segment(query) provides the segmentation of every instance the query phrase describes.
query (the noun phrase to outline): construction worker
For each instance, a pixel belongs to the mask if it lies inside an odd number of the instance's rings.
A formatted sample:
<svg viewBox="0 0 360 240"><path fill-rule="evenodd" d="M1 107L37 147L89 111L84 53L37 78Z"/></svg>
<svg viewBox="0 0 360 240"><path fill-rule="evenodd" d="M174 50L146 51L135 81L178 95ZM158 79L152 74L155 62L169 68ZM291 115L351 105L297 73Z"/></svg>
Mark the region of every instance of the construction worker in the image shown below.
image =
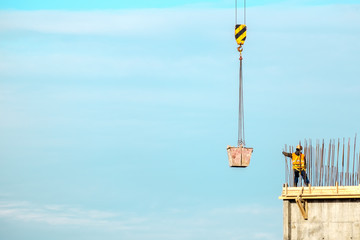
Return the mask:
<svg viewBox="0 0 360 240"><path fill-rule="evenodd" d="M303 146L299 145L297 146L296 147L296 151L293 153L288 153L283 151L282 154L286 156L286 157L290 157L292 158L292 162L294 173L294 182L296 188L298 182L299 174L300 173L303 179L306 186L308 186L309 182L309 181L306 174L306 162L305 155L301 152L303 148L301 147Z"/></svg>

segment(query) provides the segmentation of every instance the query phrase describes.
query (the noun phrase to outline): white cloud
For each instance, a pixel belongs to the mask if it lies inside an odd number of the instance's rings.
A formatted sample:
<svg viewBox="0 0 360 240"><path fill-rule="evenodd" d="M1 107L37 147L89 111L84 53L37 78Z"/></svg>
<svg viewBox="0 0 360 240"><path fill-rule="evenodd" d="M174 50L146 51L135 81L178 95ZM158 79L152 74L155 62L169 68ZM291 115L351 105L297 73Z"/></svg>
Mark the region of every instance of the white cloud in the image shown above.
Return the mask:
<svg viewBox="0 0 360 240"><path fill-rule="evenodd" d="M40 206L32 204L28 202L4 202L0 202L0 218L5 219L15 220L23 222L39 223L43 223L51 225L64 226L71 226L90 227L111 229L124 230L128 230L140 225L145 219L133 217L126 217L119 213L95 210L85 210L83 209L60 205L50 205Z"/></svg>
<svg viewBox="0 0 360 240"><path fill-rule="evenodd" d="M95 229L107 231L117 231L126 232L130 235L139 237L133 239L140 239L145 236L149 239L164 239L169 236L172 239L181 239L188 238L195 239L196 237L209 236L209 230L213 238L209 239L216 239L221 236L228 236L228 239L265 239L272 239L273 233L267 231L266 223L263 222L264 217L270 217L282 210L267 207L255 204L243 206L229 206L225 208L207 209L203 207L201 209L193 210L183 208L163 210L150 213L146 211L141 213L131 213L108 211L102 211L94 209L85 209L77 207L62 205L38 205L23 201L21 202L2 201L0 204L0 219L6 220L10 220L21 223L44 224L55 226L71 227L76 226L85 229ZM262 225L263 231L260 233L252 233L258 226L249 225L254 217L259 219L257 224ZM257 209L257 211L253 210L248 211L247 209ZM261 218L258 216L261 211Z"/></svg>

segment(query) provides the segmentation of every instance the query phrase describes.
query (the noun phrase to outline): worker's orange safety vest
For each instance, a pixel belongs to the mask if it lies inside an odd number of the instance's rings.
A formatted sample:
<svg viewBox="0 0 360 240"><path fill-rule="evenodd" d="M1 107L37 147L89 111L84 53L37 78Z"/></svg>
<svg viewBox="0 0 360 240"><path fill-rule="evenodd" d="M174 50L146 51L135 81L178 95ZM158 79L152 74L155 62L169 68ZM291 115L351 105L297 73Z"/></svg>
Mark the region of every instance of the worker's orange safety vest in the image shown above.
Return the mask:
<svg viewBox="0 0 360 240"><path fill-rule="evenodd" d="M300 154L300 156L299 156L294 153L292 153L292 159L293 169L295 169L299 171L301 170L299 169L304 170L305 170L306 166L305 168L305 156L304 154Z"/></svg>

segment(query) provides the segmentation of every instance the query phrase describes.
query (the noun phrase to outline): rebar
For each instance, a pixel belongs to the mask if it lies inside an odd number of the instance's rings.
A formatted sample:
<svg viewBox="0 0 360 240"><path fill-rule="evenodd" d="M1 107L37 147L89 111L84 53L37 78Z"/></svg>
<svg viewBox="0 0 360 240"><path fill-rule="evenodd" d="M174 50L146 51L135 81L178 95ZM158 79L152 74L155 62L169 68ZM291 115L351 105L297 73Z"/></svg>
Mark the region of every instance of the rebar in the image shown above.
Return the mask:
<svg viewBox="0 0 360 240"><path fill-rule="evenodd" d="M306 170L311 186L334 186L337 184L340 186L355 186L360 184L360 154L356 152L357 146L356 140L357 136L356 133L353 142L353 149L351 146L351 139L347 138L347 148L345 145L346 139L330 139L325 146L325 139L317 140L314 147L312 139L306 139L303 141L304 145L303 153L305 154L306 162ZM285 182L290 186L294 186L294 172L292 168L292 163L288 163L289 158L285 158ZM296 147L289 145L285 145L284 151L294 152L293 151ZM303 186L302 180L298 186ZM302 179L301 173L299 178Z"/></svg>

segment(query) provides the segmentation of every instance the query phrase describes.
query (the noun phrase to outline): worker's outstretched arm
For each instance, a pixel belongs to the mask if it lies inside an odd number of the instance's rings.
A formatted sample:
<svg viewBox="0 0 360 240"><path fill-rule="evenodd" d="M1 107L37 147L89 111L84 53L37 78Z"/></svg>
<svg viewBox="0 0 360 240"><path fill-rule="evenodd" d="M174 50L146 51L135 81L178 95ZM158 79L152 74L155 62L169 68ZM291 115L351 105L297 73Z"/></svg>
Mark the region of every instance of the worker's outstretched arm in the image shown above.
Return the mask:
<svg viewBox="0 0 360 240"><path fill-rule="evenodd" d="M287 157L292 157L292 154L290 153L284 152L283 150L282 154Z"/></svg>

